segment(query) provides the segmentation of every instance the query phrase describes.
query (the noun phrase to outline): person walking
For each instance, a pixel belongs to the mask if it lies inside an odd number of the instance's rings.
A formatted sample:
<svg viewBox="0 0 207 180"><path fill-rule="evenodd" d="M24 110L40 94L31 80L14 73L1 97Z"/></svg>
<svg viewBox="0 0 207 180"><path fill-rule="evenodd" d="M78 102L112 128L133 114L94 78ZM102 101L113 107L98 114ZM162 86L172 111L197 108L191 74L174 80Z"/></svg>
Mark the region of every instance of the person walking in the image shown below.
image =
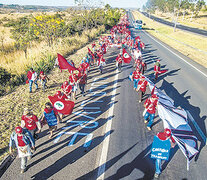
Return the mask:
<svg viewBox="0 0 207 180"><path fill-rule="evenodd" d="M154 138L158 138L157 149L154 148L154 151L159 150L162 152L155 152L161 154L155 158L155 165L156 169L155 171L154 178L159 178L160 175L162 171L162 160L167 160L170 153L170 149L171 147L174 148L176 144L174 138L172 137L171 130L167 128L166 129L165 127L164 132L161 132L157 133L156 137ZM162 154L163 152L167 152L167 155ZM166 148L166 149L162 149L163 147ZM168 147L169 149L168 151L167 149ZM155 139L154 140L155 142Z"/></svg>
<svg viewBox="0 0 207 180"><path fill-rule="evenodd" d="M49 127L49 133L50 131L49 139L51 139L53 135L53 131L56 131L57 129L57 125L60 121L60 118L57 111L52 105L50 102L48 102L45 104L45 108L42 116L41 122L42 121L45 119Z"/></svg>
<svg viewBox="0 0 207 180"><path fill-rule="evenodd" d="M39 79L40 79L42 86L44 92L46 87L47 89L47 84L46 86L48 79L49 81L49 79L46 74L45 75L43 71L40 71Z"/></svg>
<svg viewBox="0 0 207 180"><path fill-rule="evenodd" d="M154 95L150 95L152 96L148 98L147 99L144 104L145 110L144 117L145 121L143 122L148 123L147 128L149 130L151 130L151 126L153 123L155 115L156 109L158 103L158 99L157 95L153 94ZM149 117L149 121L148 119Z"/></svg>
<svg viewBox="0 0 207 180"><path fill-rule="evenodd" d="M34 140L32 140L32 135L27 135L23 134L23 130L22 127L18 126L14 129L16 130L11 134L10 138L9 147L9 151L11 155L12 153L12 148L15 143L16 149L17 147L18 156L21 160L21 173L24 173L26 170L27 164L27 160L30 160L32 155L31 150L35 150L35 147Z"/></svg>
<svg viewBox="0 0 207 180"><path fill-rule="evenodd" d="M138 86L139 79L141 75L141 72L140 74L138 67L132 74L131 79L133 80L134 84L134 90L138 89L137 88L137 84Z"/></svg>
<svg viewBox="0 0 207 180"><path fill-rule="evenodd" d="M158 77L160 71L160 67L161 65L160 64L160 60L158 60L155 62L154 69L154 79L155 81L159 78Z"/></svg>
<svg viewBox="0 0 207 180"><path fill-rule="evenodd" d="M72 85L69 84L68 81L64 81L62 85L61 84L61 88L64 93L67 97L69 100L71 98L72 88L73 90Z"/></svg>
<svg viewBox="0 0 207 180"><path fill-rule="evenodd" d="M85 86L87 82L87 76L86 72L82 71L84 72L80 74L80 79L78 80L79 84L79 88L81 92L82 96L86 96L84 95L85 91Z"/></svg>
<svg viewBox="0 0 207 180"><path fill-rule="evenodd" d="M41 130L41 125L36 115L34 115L31 109L27 108L26 109L25 107L24 112L22 116L21 125L22 128L26 128L32 135L35 139L36 137L36 133L35 135L36 129L38 134Z"/></svg>
<svg viewBox="0 0 207 180"><path fill-rule="evenodd" d="M121 70L122 64L122 58L121 54L118 54L117 58L116 59L116 65L120 73Z"/></svg>
<svg viewBox="0 0 207 180"><path fill-rule="evenodd" d="M29 93L32 93L32 87L33 81L35 83L36 89L37 91L38 87L38 83L37 85L38 75L37 74L33 69L32 67L29 72L28 70L27 76L29 83Z"/></svg>
<svg viewBox="0 0 207 180"><path fill-rule="evenodd" d="M138 92L139 96L139 102L142 102L143 95L145 94L147 85L148 85L148 81L146 80L144 76L141 76L139 81L138 84L136 91Z"/></svg>

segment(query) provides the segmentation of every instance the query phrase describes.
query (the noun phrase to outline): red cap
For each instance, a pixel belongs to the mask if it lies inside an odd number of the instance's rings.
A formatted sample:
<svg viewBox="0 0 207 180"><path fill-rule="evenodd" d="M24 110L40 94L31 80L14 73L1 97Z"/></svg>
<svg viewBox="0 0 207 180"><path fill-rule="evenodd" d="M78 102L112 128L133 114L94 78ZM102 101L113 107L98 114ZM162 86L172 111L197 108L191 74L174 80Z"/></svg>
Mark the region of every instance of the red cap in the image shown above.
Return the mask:
<svg viewBox="0 0 207 180"><path fill-rule="evenodd" d="M57 95L59 96L61 93L61 91L57 91L56 94Z"/></svg>
<svg viewBox="0 0 207 180"><path fill-rule="evenodd" d="M43 71L39 71L41 72L39 73L43 75L45 73Z"/></svg>
<svg viewBox="0 0 207 180"><path fill-rule="evenodd" d="M22 133L23 129L22 131L22 127L18 126L15 128L15 132L18 133Z"/></svg>
<svg viewBox="0 0 207 180"><path fill-rule="evenodd" d="M66 81L62 84L67 85L68 85L68 81Z"/></svg>
<svg viewBox="0 0 207 180"><path fill-rule="evenodd" d="M160 62L160 60L157 60L157 62Z"/></svg>
<svg viewBox="0 0 207 180"><path fill-rule="evenodd" d="M171 135L171 130L167 128L165 128L164 132L167 137L170 137Z"/></svg>
<svg viewBox="0 0 207 180"><path fill-rule="evenodd" d="M166 140L167 138L166 134L163 132L159 132L157 135L160 140Z"/></svg>
<svg viewBox="0 0 207 180"><path fill-rule="evenodd" d="M152 94L151 97L154 98L158 98L156 94Z"/></svg>

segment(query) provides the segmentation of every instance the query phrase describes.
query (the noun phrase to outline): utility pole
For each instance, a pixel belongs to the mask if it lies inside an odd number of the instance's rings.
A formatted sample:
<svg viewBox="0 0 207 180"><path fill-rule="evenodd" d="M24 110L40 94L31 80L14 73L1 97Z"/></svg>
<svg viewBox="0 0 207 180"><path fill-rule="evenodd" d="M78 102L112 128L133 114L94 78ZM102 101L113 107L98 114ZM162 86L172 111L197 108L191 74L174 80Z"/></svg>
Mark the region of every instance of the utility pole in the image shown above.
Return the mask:
<svg viewBox="0 0 207 180"><path fill-rule="evenodd" d="M183 0L179 0L179 6L177 16L176 15L176 20L174 26L174 33L176 30L177 22L180 8L181 4L181 1Z"/></svg>

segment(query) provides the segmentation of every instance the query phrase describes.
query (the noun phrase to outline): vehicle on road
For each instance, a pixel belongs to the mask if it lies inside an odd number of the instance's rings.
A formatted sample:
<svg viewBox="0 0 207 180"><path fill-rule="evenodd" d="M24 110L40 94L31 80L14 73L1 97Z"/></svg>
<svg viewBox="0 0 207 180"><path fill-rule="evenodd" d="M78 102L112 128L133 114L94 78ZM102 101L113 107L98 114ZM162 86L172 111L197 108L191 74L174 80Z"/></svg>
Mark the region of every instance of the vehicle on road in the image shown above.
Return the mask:
<svg viewBox="0 0 207 180"><path fill-rule="evenodd" d="M137 20L133 22L134 28L137 29L142 29L143 22L141 21L143 20Z"/></svg>

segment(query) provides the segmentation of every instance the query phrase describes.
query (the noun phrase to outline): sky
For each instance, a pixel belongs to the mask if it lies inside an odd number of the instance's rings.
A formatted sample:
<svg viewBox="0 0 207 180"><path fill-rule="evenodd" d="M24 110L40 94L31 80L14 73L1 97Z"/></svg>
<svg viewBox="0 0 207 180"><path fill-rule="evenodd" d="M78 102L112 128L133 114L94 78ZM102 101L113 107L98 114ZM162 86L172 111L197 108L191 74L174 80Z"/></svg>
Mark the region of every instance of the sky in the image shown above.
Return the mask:
<svg viewBox="0 0 207 180"><path fill-rule="evenodd" d="M0 0L0 4L11 4L28 5L35 5L52 6L73 6L75 5L74 1L76 0ZM100 2L101 1L105 4L110 4L110 6L114 7L123 8L127 8L131 7L136 8L142 8L142 6L148 1L146 0L90 0L92 1L96 1ZM206 3L207 5L207 0L204 0Z"/></svg>
<svg viewBox="0 0 207 180"><path fill-rule="evenodd" d="M0 0L0 4L11 4L28 5L36 5L53 6L71 6L75 5L74 0ZM105 4L108 4L113 7L124 8L132 7L136 8L140 8L148 1L146 0L103 0L101 1ZM100 3L100 0L99 1Z"/></svg>

